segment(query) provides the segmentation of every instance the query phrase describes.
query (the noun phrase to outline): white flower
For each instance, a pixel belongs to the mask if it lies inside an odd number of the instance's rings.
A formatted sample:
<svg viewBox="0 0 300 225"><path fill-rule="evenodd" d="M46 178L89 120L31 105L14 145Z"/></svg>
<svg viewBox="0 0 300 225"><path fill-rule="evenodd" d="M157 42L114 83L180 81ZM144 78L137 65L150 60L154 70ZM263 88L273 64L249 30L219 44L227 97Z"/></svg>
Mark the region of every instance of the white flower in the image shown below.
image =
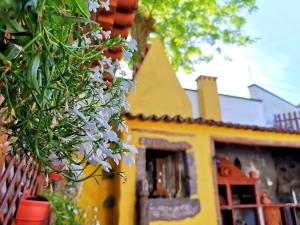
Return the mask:
<svg viewBox="0 0 300 225"><path fill-rule="evenodd" d="M111 165L107 162L105 161L100 161L100 164L105 171L108 172L112 169Z"/></svg>
<svg viewBox="0 0 300 225"><path fill-rule="evenodd" d="M123 154L125 163L130 166L134 164L135 162L134 158L130 156L125 152Z"/></svg>
<svg viewBox="0 0 300 225"><path fill-rule="evenodd" d="M123 104L124 110L128 112L130 107L129 108L129 103L126 101L124 101Z"/></svg>
<svg viewBox="0 0 300 225"><path fill-rule="evenodd" d="M87 142L84 142L80 144L76 145L76 149L77 147L78 149L82 154L87 155L91 155L93 150L93 143L89 141L85 141Z"/></svg>
<svg viewBox="0 0 300 225"><path fill-rule="evenodd" d="M124 49L122 49L124 57L124 60L128 62L130 61L132 57L132 53Z"/></svg>
<svg viewBox="0 0 300 225"><path fill-rule="evenodd" d="M116 164L117 165L118 165L120 160L121 160L121 156L118 152L117 154L113 154L112 158Z"/></svg>
<svg viewBox="0 0 300 225"><path fill-rule="evenodd" d="M89 0L89 5L88 3L89 11L92 11L96 13L97 11L97 10L100 6L97 1L95 1Z"/></svg>
<svg viewBox="0 0 300 225"><path fill-rule="evenodd" d="M133 153L137 154L138 152L137 148L135 146L127 144L128 143L124 143L122 144L123 148L132 153Z"/></svg>
<svg viewBox="0 0 300 225"><path fill-rule="evenodd" d="M91 43L91 39L85 36L83 36L83 39L86 46L89 46Z"/></svg>
<svg viewBox="0 0 300 225"><path fill-rule="evenodd" d="M90 69L93 75L92 79L92 83L94 81L101 83L103 82L102 76L101 69L99 66L95 66L97 67L94 67Z"/></svg>
<svg viewBox="0 0 300 225"><path fill-rule="evenodd" d="M132 134L128 134L126 139L126 143L129 143L132 139L133 138Z"/></svg>
<svg viewBox="0 0 300 225"><path fill-rule="evenodd" d="M128 46L131 51L133 52L138 50L137 45L137 43L135 39L130 39L128 42Z"/></svg>
<svg viewBox="0 0 300 225"><path fill-rule="evenodd" d="M102 2L102 6L104 7L106 11L109 11L110 9L110 0L105 1L107 2Z"/></svg>
<svg viewBox="0 0 300 225"><path fill-rule="evenodd" d="M128 92L130 88L131 85L129 81L125 80L122 80L121 82L121 86L120 87L122 91Z"/></svg>
<svg viewBox="0 0 300 225"><path fill-rule="evenodd" d="M112 66L110 67L104 71L108 72L110 75L114 75L114 68Z"/></svg>
<svg viewBox="0 0 300 225"><path fill-rule="evenodd" d="M118 131L122 131L125 130L125 132L128 132L128 127L125 123L124 121L123 121L119 123L118 127Z"/></svg>
<svg viewBox="0 0 300 225"><path fill-rule="evenodd" d="M78 44L78 40L76 40L72 42L72 47L77 48L79 43Z"/></svg>
<svg viewBox="0 0 300 225"><path fill-rule="evenodd" d="M115 65L118 69L121 68L121 65L119 60L116 60L115 63Z"/></svg>
<svg viewBox="0 0 300 225"><path fill-rule="evenodd" d="M75 108L71 110L71 111L81 118L85 123L88 123L88 118L81 112L80 111L78 108Z"/></svg>
<svg viewBox="0 0 300 225"><path fill-rule="evenodd" d="M103 30L102 32L104 36L106 39L109 38L109 37L111 33L110 29L109 31L105 31Z"/></svg>
<svg viewBox="0 0 300 225"><path fill-rule="evenodd" d="M100 152L102 152L107 156L111 157L112 159L113 155L112 151L108 148L109 146L107 143L102 145L101 145L99 149L102 151Z"/></svg>
<svg viewBox="0 0 300 225"><path fill-rule="evenodd" d="M78 176L81 174L83 169L81 165L73 164L72 165L71 163L70 168L73 173L74 174Z"/></svg>
<svg viewBox="0 0 300 225"><path fill-rule="evenodd" d="M87 137L86 135L87 139L85 140L92 141L97 141L97 138L95 136L88 132L86 132Z"/></svg>
<svg viewBox="0 0 300 225"><path fill-rule="evenodd" d="M55 166L58 165L56 163L59 159L55 153L52 153L48 156L48 160L50 160L51 164Z"/></svg>
<svg viewBox="0 0 300 225"><path fill-rule="evenodd" d="M98 32L100 31L94 31L93 33L92 31L92 36L96 39L101 40L102 39L102 35Z"/></svg>
<svg viewBox="0 0 300 225"><path fill-rule="evenodd" d="M109 141L114 142L118 142L118 137L116 133L114 131L110 130L107 132L106 131L106 136Z"/></svg>

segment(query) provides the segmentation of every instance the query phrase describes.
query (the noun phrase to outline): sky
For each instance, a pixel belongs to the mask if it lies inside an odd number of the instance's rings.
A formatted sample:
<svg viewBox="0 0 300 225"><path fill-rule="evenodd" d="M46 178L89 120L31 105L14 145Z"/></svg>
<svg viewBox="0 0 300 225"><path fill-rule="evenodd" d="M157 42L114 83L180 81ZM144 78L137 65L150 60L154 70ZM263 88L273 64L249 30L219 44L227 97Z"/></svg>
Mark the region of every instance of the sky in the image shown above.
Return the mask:
<svg viewBox="0 0 300 225"><path fill-rule="evenodd" d="M196 89L195 79L200 75L205 75L218 77L218 93L244 97L249 97L248 86L255 83L294 104L300 104L300 0L257 0L258 11L247 17L247 24L244 29L250 36L259 38L256 43L246 47L228 46L223 46L223 53L215 57L215 59L209 63L204 63L197 65L193 74L185 74L182 71L177 74L183 88ZM225 56L231 57L231 61L225 60Z"/></svg>

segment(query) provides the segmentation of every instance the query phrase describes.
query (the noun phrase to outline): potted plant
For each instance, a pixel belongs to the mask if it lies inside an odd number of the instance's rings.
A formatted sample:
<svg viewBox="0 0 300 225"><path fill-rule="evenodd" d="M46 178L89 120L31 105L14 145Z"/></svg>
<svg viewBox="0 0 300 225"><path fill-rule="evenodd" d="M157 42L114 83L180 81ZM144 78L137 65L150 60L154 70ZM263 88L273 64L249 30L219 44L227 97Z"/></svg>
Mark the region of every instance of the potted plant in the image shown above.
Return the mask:
<svg viewBox="0 0 300 225"><path fill-rule="evenodd" d="M39 197L34 197L30 196L29 191L30 190L27 190L20 199L18 207L15 221L15 225L45 225L49 219L50 213L50 204L46 198L38 196Z"/></svg>
<svg viewBox="0 0 300 225"><path fill-rule="evenodd" d="M50 174L53 179L60 179L55 172L71 181L82 181L95 175L98 170L102 168L108 172L112 167L109 162L118 163L123 153L128 152L126 144L117 133L127 130L122 117L123 110L129 110L126 98L131 82L122 77L115 77L116 72L121 70L120 64L105 56L105 52L114 46L121 46L122 52L131 55L136 48L135 43L126 40L118 35L110 35L95 22L90 19L90 12L96 12L101 7L105 8L107 1L95 0L86 1L82 0L70 1L25 1L0 1L1 10L0 15L0 43L4 43L0 46L0 83L4 85L0 90L5 99L1 105L4 119L8 122L3 127L9 131L10 138L11 154L17 154L22 151L27 155L43 165L45 173ZM94 171L85 177L83 171L88 162L99 164ZM49 159L49 155L54 155L62 164L61 169L55 168ZM112 77L102 78L108 72ZM89 23L89 31L83 28ZM96 60L99 66L92 67ZM93 38L97 40L96 44L92 43ZM99 52L99 46L104 46ZM107 88L108 82L111 87Z"/></svg>

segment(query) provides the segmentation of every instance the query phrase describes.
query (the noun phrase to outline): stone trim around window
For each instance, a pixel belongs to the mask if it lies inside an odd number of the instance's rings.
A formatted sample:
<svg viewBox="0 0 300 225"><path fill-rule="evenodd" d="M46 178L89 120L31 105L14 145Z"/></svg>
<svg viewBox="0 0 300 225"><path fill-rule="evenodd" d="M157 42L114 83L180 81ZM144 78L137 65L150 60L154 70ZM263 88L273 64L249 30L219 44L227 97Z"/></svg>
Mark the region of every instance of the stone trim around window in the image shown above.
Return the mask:
<svg viewBox="0 0 300 225"><path fill-rule="evenodd" d="M199 199L184 198L164 199L157 199L149 198L141 205L146 204L146 206L142 208L147 209L144 213L146 215L147 221L166 220L179 220L183 219L197 215L200 211L200 203ZM145 179L146 175L146 149L168 150L171 151L184 151L192 147L190 143L184 142L170 142L164 139L150 138L140 138L140 143L144 145L144 148L138 148L138 152L136 161L137 171L137 183ZM196 162L194 152L188 150L185 155L186 159L186 168L188 175L186 182L189 188L188 196L191 196L197 193L197 183ZM148 222L144 221L145 223L141 222L138 224L148 224Z"/></svg>
<svg viewBox="0 0 300 225"><path fill-rule="evenodd" d="M148 199L148 211L149 221L166 220L180 220L197 215L200 211L200 203L199 199L195 199L183 198L181 199Z"/></svg>
<svg viewBox="0 0 300 225"><path fill-rule="evenodd" d="M186 150L192 147L189 143L184 141L180 142L169 142L169 141L165 139L153 138L146 138L142 137L144 138L140 138L139 143L145 145L146 148L151 149L159 149L173 151L181 151Z"/></svg>

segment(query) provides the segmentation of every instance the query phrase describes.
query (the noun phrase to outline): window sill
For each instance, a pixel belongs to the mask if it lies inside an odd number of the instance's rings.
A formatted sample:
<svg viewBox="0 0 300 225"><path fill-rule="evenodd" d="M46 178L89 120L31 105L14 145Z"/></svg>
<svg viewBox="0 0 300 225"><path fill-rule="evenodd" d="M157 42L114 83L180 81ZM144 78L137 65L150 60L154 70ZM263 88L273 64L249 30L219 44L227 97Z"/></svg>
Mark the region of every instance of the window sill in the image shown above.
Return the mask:
<svg viewBox="0 0 300 225"><path fill-rule="evenodd" d="M150 221L165 220L180 220L197 215L200 211L200 203L199 199L181 198L177 199L148 199L149 219Z"/></svg>

